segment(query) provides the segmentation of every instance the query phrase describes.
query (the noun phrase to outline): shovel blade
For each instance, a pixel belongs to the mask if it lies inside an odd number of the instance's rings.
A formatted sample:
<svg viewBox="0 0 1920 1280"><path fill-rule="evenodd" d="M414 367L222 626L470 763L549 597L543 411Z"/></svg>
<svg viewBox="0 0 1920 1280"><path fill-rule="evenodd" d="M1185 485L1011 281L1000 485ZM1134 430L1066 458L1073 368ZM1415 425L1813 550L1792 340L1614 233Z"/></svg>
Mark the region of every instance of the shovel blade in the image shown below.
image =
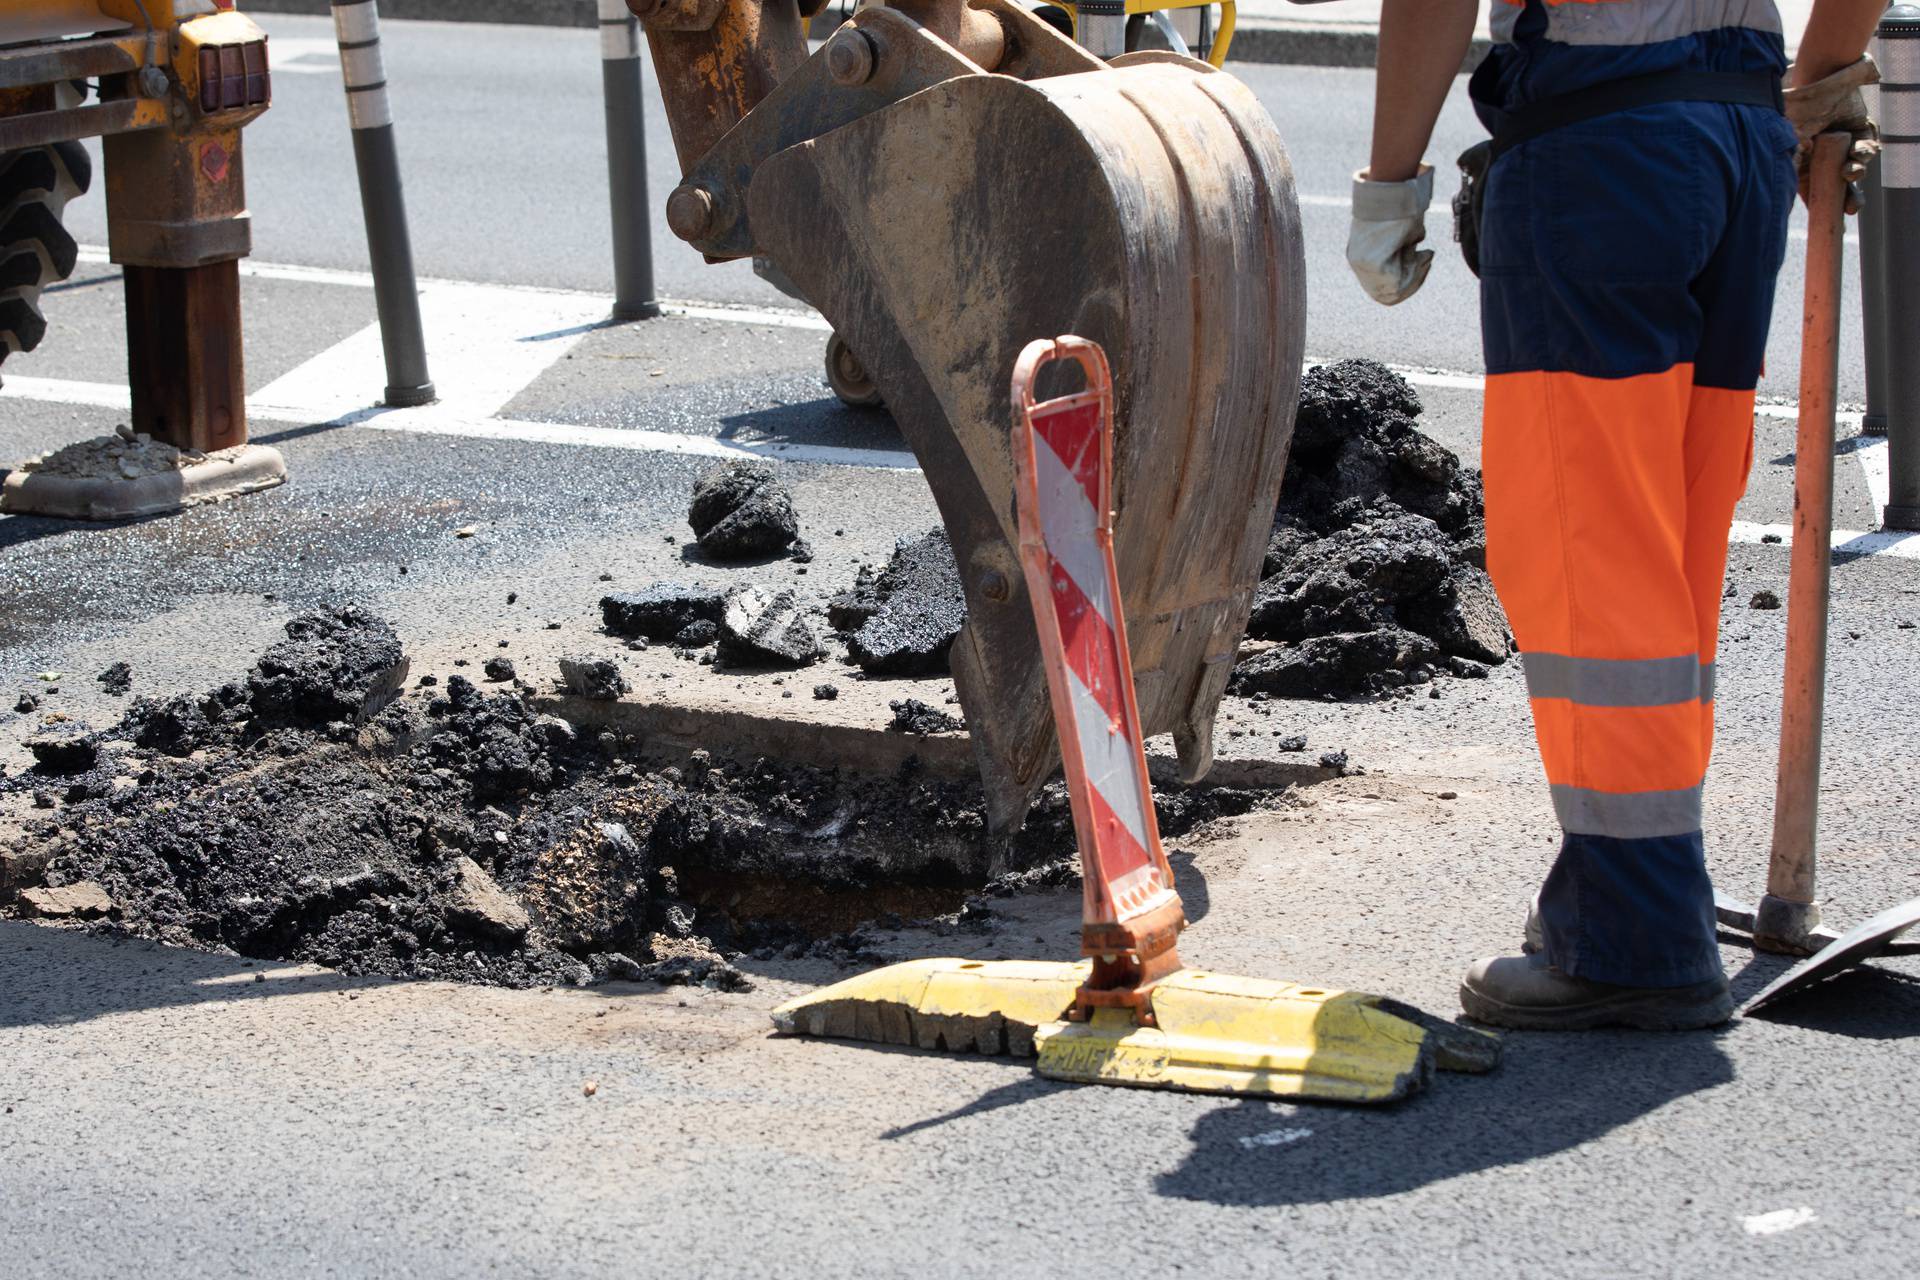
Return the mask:
<svg viewBox="0 0 1920 1280"><path fill-rule="evenodd" d="M1899 935L1920 923L1920 897L1881 912L1843 934L1815 954L1792 967L1755 995L1740 1011L1744 1017L1784 998L1804 990L1837 973L1876 955L1886 953ZM1904 953L1909 948L1903 944L1898 949Z"/></svg>

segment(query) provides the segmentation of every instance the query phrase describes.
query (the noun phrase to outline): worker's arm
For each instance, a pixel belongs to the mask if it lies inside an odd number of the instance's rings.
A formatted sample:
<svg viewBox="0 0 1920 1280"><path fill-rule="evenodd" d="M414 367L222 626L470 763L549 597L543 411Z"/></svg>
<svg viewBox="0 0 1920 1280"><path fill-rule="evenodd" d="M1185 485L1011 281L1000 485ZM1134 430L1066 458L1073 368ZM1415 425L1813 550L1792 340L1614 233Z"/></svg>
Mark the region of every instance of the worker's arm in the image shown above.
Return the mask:
<svg viewBox="0 0 1920 1280"><path fill-rule="evenodd" d="M1384 0L1379 32L1371 158L1366 177L1374 181L1395 182L1415 178L1442 105L1469 52L1478 8L1477 0Z"/></svg>
<svg viewBox="0 0 1920 1280"><path fill-rule="evenodd" d="M1885 0L1815 0L1808 23L1786 82L1789 88L1810 85L1859 61L1887 7Z"/></svg>
<svg viewBox="0 0 1920 1280"><path fill-rule="evenodd" d="M1348 260L1364 289L1377 301L1390 306L1412 295L1424 281L1433 259L1432 251L1417 248L1425 233L1424 217L1431 202L1433 173L1421 160L1443 104L1470 46L1479 0L1384 0L1378 48L1372 145L1369 166L1355 175Z"/></svg>
<svg viewBox="0 0 1920 1280"><path fill-rule="evenodd" d="M1806 167L1811 155L1811 139L1828 130L1846 132L1854 139L1846 158L1847 212L1856 212L1861 201L1857 186L1878 150L1878 128L1867 112L1861 88L1878 80L1878 70L1864 52L1885 7L1883 0L1815 0L1800 47L1786 78L1785 111L1800 141L1796 158L1803 197L1807 189Z"/></svg>

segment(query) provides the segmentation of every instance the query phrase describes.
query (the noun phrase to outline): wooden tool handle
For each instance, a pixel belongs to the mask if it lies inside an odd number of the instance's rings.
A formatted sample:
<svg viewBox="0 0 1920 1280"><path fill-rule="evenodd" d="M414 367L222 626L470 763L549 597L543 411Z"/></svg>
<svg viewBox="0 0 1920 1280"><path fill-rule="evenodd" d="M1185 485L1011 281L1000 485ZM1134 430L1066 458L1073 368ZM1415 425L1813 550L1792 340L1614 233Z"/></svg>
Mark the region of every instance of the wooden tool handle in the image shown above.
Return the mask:
<svg viewBox="0 0 1920 1280"><path fill-rule="evenodd" d="M1788 904L1812 904L1815 890L1815 856L1831 558L1835 419L1845 191L1842 168L1850 143L1846 133L1826 133L1814 139L1807 191L1809 221L1795 470L1795 488L1782 719L1774 827L1768 878L1768 895Z"/></svg>

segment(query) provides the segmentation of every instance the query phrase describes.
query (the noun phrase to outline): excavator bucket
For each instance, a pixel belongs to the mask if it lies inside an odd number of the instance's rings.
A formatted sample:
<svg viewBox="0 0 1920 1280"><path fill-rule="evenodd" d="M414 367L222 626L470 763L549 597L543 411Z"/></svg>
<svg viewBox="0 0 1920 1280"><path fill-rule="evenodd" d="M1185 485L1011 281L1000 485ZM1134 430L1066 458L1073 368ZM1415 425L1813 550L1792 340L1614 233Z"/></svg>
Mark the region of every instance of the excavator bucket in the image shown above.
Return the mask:
<svg viewBox="0 0 1920 1280"><path fill-rule="evenodd" d="M1102 346L1115 367L1114 530L1141 723L1147 735L1172 732L1184 777L1195 781L1211 766L1213 722L1248 615L1289 445L1304 344L1303 245L1290 165L1273 122L1245 85L1200 61L1157 52L1102 63L1008 0L931 0L863 8L710 146L713 113L669 106L688 177L668 201L669 224L712 258L764 257L834 324L921 462L954 547L969 613L951 659L997 831L1016 827L1060 758L1034 621L1020 562L1009 435L1011 373L1023 342L1034 334L1074 333ZM738 95L713 109L738 114Z"/></svg>

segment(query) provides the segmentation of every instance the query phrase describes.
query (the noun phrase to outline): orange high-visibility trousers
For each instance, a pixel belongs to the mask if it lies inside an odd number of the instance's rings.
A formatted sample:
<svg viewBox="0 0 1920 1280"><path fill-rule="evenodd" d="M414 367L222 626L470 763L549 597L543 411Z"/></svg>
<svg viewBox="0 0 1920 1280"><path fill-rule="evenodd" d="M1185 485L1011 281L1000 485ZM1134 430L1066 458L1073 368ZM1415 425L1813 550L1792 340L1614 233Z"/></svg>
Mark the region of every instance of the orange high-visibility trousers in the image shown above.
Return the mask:
<svg viewBox="0 0 1920 1280"><path fill-rule="evenodd" d="M1711 754L1717 639L1729 528L1751 466L1753 403L1794 186L1791 131L1776 111L1714 103L1674 103L1619 113L1547 133L1505 154L1490 172L1483 243L1483 321L1488 370L1483 445L1489 567L1521 652L1542 763L1565 838L1539 898L1547 957L1565 973L1639 987L1689 985L1720 973L1701 829L1702 788Z"/></svg>

